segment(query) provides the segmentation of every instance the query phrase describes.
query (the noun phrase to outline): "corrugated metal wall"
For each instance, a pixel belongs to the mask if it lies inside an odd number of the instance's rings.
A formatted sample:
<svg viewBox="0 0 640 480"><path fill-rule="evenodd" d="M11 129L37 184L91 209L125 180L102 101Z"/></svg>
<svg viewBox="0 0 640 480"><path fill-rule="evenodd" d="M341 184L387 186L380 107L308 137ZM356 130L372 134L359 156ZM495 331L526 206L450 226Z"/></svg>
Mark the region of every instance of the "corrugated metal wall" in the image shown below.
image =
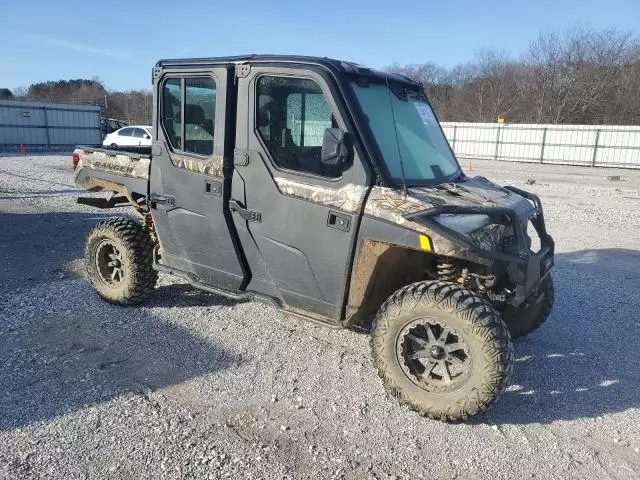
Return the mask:
<svg viewBox="0 0 640 480"><path fill-rule="evenodd" d="M636 126L550 125L538 124L506 124L484 123L442 122L443 129L456 155L461 158L474 158L536 163L563 164L603 167L640 168L640 127Z"/></svg>
<svg viewBox="0 0 640 480"><path fill-rule="evenodd" d="M7 151L14 150L23 144L25 148L56 149L71 147L81 144L92 145L101 145L100 106L90 106L11 101L0 101L0 149Z"/></svg>

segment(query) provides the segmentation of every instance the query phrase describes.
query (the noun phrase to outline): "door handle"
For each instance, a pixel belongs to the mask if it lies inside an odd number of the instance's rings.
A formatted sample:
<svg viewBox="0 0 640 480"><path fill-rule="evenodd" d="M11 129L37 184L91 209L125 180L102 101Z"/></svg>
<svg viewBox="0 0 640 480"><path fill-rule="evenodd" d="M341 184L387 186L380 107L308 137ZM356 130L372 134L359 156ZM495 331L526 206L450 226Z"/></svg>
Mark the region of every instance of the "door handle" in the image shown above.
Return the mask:
<svg viewBox="0 0 640 480"><path fill-rule="evenodd" d="M168 195L164 195L155 193L151 193L150 198L152 205L155 204L167 205L173 207L175 206L175 198L172 196Z"/></svg>
<svg viewBox="0 0 640 480"><path fill-rule="evenodd" d="M327 222L327 227L333 228L344 231L350 231L351 216L332 211L330 211L328 215Z"/></svg>
<svg viewBox="0 0 640 480"><path fill-rule="evenodd" d="M229 208L232 212L234 211L238 213L241 217L247 221L255 222L260 223L261 221L261 215L260 211L250 210L243 207L235 200L231 199L229 202Z"/></svg>

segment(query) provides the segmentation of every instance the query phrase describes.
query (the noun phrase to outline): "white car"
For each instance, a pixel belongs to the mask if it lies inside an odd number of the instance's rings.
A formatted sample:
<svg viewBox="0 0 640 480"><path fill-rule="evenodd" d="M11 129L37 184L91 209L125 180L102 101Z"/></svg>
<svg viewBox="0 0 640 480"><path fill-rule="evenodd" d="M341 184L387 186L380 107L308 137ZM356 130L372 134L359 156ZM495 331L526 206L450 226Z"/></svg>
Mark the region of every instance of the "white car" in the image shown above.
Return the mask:
<svg viewBox="0 0 640 480"><path fill-rule="evenodd" d="M132 147L151 146L152 144L151 126L127 126L108 134L103 141L103 146L115 149L121 148Z"/></svg>

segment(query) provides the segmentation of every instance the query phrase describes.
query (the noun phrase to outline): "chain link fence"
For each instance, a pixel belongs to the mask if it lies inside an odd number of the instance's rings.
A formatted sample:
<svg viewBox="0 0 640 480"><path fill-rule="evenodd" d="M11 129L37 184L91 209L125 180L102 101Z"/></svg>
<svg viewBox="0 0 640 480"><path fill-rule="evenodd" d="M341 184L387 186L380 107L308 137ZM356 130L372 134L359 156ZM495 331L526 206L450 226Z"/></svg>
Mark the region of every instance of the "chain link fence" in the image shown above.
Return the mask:
<svg viewBox="0 0 640 480"><path fill-rule="evenodd" d="M519 162L626 168L640 169L640 126L617 126L510 124L443 122L442 126L450 144L458 157L469 159L486 159Z"/></svg>

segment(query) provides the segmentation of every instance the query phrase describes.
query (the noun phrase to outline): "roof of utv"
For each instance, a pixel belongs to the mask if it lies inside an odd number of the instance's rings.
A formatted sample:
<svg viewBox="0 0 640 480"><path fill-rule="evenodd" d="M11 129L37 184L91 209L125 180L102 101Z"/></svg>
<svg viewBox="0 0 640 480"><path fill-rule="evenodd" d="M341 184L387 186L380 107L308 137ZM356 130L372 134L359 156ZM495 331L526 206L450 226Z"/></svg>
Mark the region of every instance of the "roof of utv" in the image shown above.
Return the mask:
<svg viewBox="0 0 640 480"><path fill-rule="evenodd" d="M294 65L311 65L322 66L338 73L352 74L366 76L388 78L391 80L415 84L416 82L403 75L375 70L355 63L322 57L290 55L260 55L253 54L249 55L222 57L196 58L176 59L164 59L157 62L156 67L193 67L209 65L220 65L241 64L249 62L254 63L288 63Z"/></svg>

